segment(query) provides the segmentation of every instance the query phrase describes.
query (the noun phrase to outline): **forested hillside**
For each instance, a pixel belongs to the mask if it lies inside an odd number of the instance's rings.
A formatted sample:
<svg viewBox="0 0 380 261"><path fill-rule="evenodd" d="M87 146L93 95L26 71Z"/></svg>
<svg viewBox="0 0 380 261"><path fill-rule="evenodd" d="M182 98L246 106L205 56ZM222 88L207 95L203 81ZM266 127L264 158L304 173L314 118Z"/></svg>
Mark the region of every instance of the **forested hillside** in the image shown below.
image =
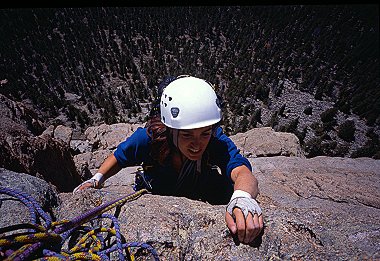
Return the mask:
<svg viewBox="0 0 380 261"><path fill-rule="evenodd" d="M38 112L44 124L64 124L80 130L104 122L108 124L120 122L144 122L155 93L155 87L165 75L189 74L209 80L224 99L224 129L230 135L256 127L269 126L278 131L294 132L298 137L308 157L321 155L355 157L365 156L380 158L380 143L379 28L379 5L338 5L316 6L312 5L294 6L284 6L200 7L123 7L8 9L0 9L0 93L15 101L23 102Z"/></svg>

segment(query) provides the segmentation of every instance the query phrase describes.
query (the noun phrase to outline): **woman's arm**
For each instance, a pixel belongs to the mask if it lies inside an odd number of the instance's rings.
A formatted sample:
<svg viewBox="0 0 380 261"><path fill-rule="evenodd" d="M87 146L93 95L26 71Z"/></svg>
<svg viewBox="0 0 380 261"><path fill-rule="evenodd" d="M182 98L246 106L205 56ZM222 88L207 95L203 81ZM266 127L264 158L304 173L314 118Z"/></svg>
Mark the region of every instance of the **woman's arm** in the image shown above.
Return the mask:
<svg viewBox="0 0 380 261"><path fill-rule="evenodd" d="M113 153L110 155L109 155L100 167L98 171L98 173L99 173L103 174L104 180L105 180L111 177L117 173L122 169L119 165Z"/></svg>
<svg viewBox="0 0 380 261"><path fill-rule="evenodd" d="M231 178L234 183L234 190L242 190L249 193L251 197L255 199L259 193L258 185L258 181L257 180L250 170L244 165L236 167L232 170L231 174Z"/></svg>
<svg viewBox="0 0 380 261"><path fill-rule="evenodd" d="M233 216L227 210L225 217L227 225L233 235L237 233L239 241L247 244L253 241L260 233L263 228L263 217L261 213L261 209L253 215L250 211L245 218L242 209L237 207L232 210ZM249 207L260 208L255 200L255 199L259 193L258 184L257 180L249 169L244 165L233 168L231 174L231 178L234 183L234 193L231 199L242 197L247 203L243 204L249 204Z"/></svg>

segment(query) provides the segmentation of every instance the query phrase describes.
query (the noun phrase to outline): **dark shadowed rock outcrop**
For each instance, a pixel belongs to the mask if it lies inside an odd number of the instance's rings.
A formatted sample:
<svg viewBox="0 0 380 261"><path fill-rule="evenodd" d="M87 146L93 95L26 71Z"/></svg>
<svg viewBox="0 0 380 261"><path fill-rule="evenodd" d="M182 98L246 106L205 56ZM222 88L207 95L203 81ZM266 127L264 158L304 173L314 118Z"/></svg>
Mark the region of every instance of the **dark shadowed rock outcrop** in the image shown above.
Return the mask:
<svg viewBox="0 0 380 261"><path fill-rule="evenodd" d="M77 171L68 146L64 145L61 141L56 140L50 136L46 135L36 136L38 137L24 136L20 134L16 136L8 136L0 142L0 155L4 155L1 166L10 170L27 173L34 176L40 177L56 186L62 192L67 192L72 190L80 181L80 177Z"/></svg>
<svg viewBox="0 0 380 261"><path fill-rule="evenodd" d="M50 135L46 134L42 134L38 136L34 135L42 132L39 119L32 109L28 109L23 105L12 101L3 96L0 96L0 110L1 114L0 121L0 166L4 168L18 172L27 173L34 176L40 177L56 186L62 192L71 191L81 180L71 155L69 146L62 141L54 138Z"/></svg>

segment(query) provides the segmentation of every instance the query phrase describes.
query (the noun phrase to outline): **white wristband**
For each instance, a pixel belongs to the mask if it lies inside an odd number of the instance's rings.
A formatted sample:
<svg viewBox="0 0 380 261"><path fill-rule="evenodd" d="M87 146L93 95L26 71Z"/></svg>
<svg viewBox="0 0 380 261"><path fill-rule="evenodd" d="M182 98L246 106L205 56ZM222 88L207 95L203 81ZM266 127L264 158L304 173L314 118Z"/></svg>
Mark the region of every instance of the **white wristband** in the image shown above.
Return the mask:
<svg viewBox="0 0 380 261"><path fill-rule="evenodd" d="M98 186L101 186L103 184L104 180L104 175L101 173L99 172L97 173L90 179L95 180L98 182Z"/></svg>
<svg viewBox="0 0 380 261"><path fill-rule="evenodd" d="M249 193L242 190L235 190L232 195L231 198L231 200L229 201L231 201L236 198L241 197L248 198L252 198L252 197Z"/></svg>
<svg viewBox="0 0 380 261"><path fill-rule="evenodd" d="M256 213L259 217L262 213L262 211L259 205L256 200L252 198L250 194L244 191L240 190L235 190L228 205L227 205L226 209L229 214L234 217L233 209L238 208L242 211L245 218L246 219L250 211L253 217Z"/></svg>

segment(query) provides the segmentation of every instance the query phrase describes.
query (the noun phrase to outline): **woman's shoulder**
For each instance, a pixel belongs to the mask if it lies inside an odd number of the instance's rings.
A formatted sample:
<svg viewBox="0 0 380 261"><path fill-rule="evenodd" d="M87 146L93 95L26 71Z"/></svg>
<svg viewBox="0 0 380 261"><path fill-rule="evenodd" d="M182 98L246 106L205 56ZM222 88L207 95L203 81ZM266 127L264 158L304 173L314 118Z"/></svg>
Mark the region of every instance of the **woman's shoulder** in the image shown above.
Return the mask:
<svg viewBox="0 0 380 261"><path fill-rule="evenodd" d="M224 142L232 142L230 138L224 133L222 127L219 126L215 131L214 135L213 136L214 140Z"/></svg>
<svg viewBox="0 0 380 261"><path fill-rule="evenodd" d="M133 133L130 137L130 138L142 141L150 141L151 138L150 137L147 132L147 128L145 127L138 127Z"/></svg>
<svg viewBox="0 0 380 261"><path fill-rule="evenodd" d="M145 136L144 135L148 136L147 133L147 128L145 127L138 127L134 132L134 134L139 135Z"/></svg>
<svg viewBox="0 0 380 261"><path fill-rule="evenodd" d="M151 139L147 133L146 128L144 127L138 127L135 131L122 142L119 144L123 147L128 146L147 145L150 143Z"/></svg>

